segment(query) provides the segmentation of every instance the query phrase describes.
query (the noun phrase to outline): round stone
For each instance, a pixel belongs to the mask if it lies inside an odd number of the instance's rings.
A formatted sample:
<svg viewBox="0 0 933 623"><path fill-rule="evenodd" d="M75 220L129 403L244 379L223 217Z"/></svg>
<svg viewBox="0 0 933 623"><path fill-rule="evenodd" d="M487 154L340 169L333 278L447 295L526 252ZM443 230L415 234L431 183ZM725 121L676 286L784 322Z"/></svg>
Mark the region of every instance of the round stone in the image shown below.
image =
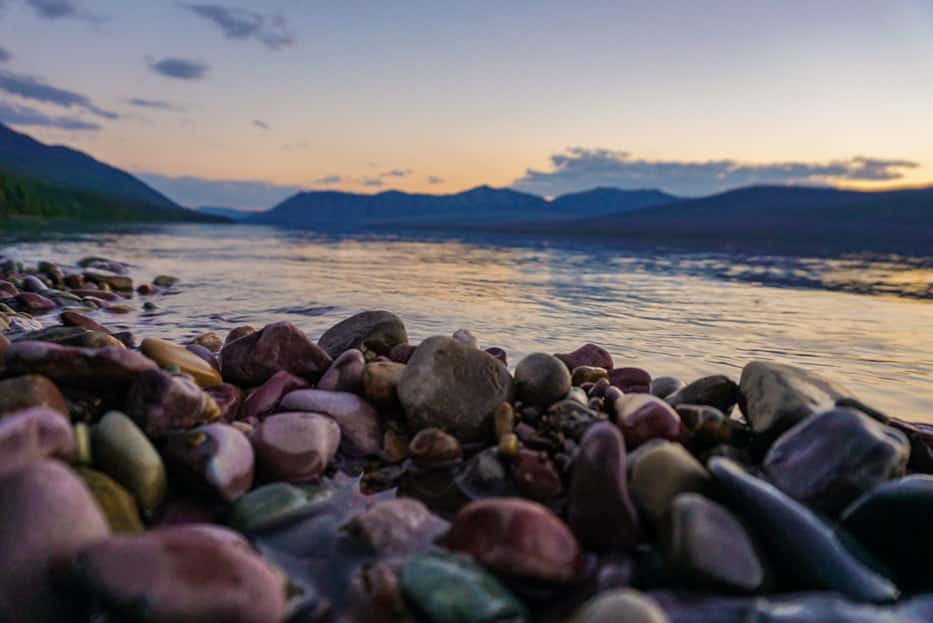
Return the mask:
<svg viewBox="0 0 933 623"><path fill-rule="evenodd" d="M704 467L680 444L662 441L651 444L633 455L630 481L632 493L644 515L657 523L661 521L676 496L688 492L702 493L708 490L711 484L710 476Z"/></svg>
<svg viewBox="0 0 933 623"><path fill-rule="evenodd" d="M644 594L631 589L617 589L598 594L580 608L572 619L572 623L669 623L669 619L656 601Z"/></svg>
<svg viewBox="0 0 933 623"><path fill-rule="evenodd" d="M528 404L546 407L567 395L571 388L571 376L565 364L553 355L542 353L534 353L522 359L516 367L514 380L516 398Z"/></svg>
<svg viewBox="0 0 933 623"><path fill-rule="evenodd" d="M120 412L112 411L104 415L92 431L92 440L95 465L125 487L134 497L143 513L151 513L161 502L166 492L166 477L165 468L161 458L149 440L130 418Z"/></svg>
<svg viewBox="0 0 933 623"><path fill-rule="evenodd" d="M460 445L454 437L436 428L425 428L418 432L410 442L408 450L409 455L416 464L423 466L441 463L448 463L462 457L462 450Z"/></svg>
<svg viewBox="0 0 933 623"><path fill-rule="evenodd" d="M292 481L307 481L319 478L334 457L340 441L340 428L334 420L318 414L299 412L287 412L269 416L260 423L251 437L259 469L268 478Z"/></svg>

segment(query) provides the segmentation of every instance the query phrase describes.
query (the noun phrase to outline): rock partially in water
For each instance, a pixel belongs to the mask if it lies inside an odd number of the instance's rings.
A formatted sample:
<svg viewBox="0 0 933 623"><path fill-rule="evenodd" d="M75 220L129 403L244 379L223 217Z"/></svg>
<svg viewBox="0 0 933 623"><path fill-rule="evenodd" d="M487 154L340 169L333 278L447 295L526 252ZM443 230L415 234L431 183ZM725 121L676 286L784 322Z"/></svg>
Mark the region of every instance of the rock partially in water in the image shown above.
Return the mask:
<svg viewBox="0 0 933 623"><path fill-rule="evenodd" d="M74 458L76 451L76 443L71 427L59 412L43 407L36 407L7 414L0 418L0 476L10 473L32 463L48 457L55 457L68 460Z"/></svg>
<svg viewBox="0 0 933 623"><path fill-rule="evenodd" d="M149 370L141 373L127 395L127 414L152 438L177 429L186 429L220 419L221 413L217 403L190 378L186 376L175 376L161 370Z"/></svg>
<svg viewBox="0 0 933 623"><path fill-rule="evenodd" d="M226 502L233 502L252 487L254 472L254 455L252 447L245 435L226 423L213 423L182 432L173 432L165 436L160 446L162 456L174 482L196 493L207 494Z"/></svg>
<svg viewBox="0 0 933 623"><path fill-rule="evenodd" d="M398 393L410 428L414 431L430 427L441 428L463 442L481 441L491 433L493 412L501 403L510 401L512 393L512 379L506 367L488 353L467 347L449 337L436 336L423 341L409 361L398 385Z"/></svg>
<svg viewBox="0 0 933 623"><path fill-rule="evenodd" d="M132 293L133 289L133 280L124 274L110 274L99 272L84 271L84 280L95 282L99 286L107 286L112 289L119 292Z"/></svg>
<svg viewBox="0 0 933 623"><path fill-rule="evenodd" d="M500 573L544 581L560 583L578 580L583 570L582 552L573 534L558 516L542 505L518 498L494 498L470 503L458 512L445 539L445 545L452 550L468 553L484 565Z"/></svg>
<svg viewBox="0 0 933 623"><path fill-rule="evenodd" d="M891 417L890 426L904 433L911 446L911 450L907 468L919 473L933 474L933 425L929 424L904 421Z"/></svg>
<svg viewBox="0 0 933 623"><path fill-rule="evenodd" d="M646 446L632 456L631 464L631 491L644 515L658 525L665 516L677 495L690 492L705 493L711 488L711 477L705 468L680 444L664 441L659 441Z"/></svg>
<svg viewBox="0 0 933 623"><path fill-rule="evenodd" d="M666 376L652 378L650 389L650 393L655 396L663 399L673 394L685 386L684 382L674 377Z"/></svg>
<svg viewBox="0 0 933 623"><path fill-rule="evenodd" d="M108 536L107 523L87 488L67 467L57 461L41 460L32 463L0 479L0 551L2 555L4 572L0 574L0 620L19 623L58 623L71 620L81 614L71 594L60 587L56 580L67 570L73 556L87 545Z"/></svg>
<svg viewBox="0 0 933 623"><path fill-rule="evenodd" d="M92 438L95 465L129 490L144 513L151 513L161 502L165 495L167 478L164 465L160 456L151 443L130 418L121 413L113 411L106 414L93 429Z"/></svg>
<svg viewBox="0 0 933 623"><path fill-rule="evenodd" d="M142 372L158 368L154 362L140 353L124 348L111 347L99 349L89 349L61 346L45 342L25 341L12 344L4 353L5 373L9 375L34 373L43 375L61 385L113 392L125 391L128 387Z"/></svg>
<svg viewBox="0 0 933 623"><path fill-rule="evenodd" d="M330 356L308 339L306 335L291 323L285 322L278 322L266 326L262 330L228 342L220 352L220 363L224 380L240 386L255 386L264 383L277 372L284 370L294 375L316 381L330 366L332 361Z"/></svg>
<svg viewBox="0 0 933 623"><path fill-rule="evenodd" d="M356 393L360 392L366 362L362 352L356 349L349 349L337 357L321 378L317 386L320 389L332 391L342 391Z"/></svg>
<svg viewBox="0 0 933 623"><path fill-rule="evenodd" d="M763 462L764 473L777 487L793 498L828 515L835 515L857 497L884 482L898 477L904 474L910 451L909 443L904 433L883 425L855 410L841 407L811 416L787 431L772 445Z"/></svg>
<svg viewBox="0 0 933 623"><path fill-rule="evenodd" d="M139 347L144 354L164 368L173 365L177 366L182 372L192 377L199 386L203 388L219 384L224 382L219 373L214 367L199 356L185 348L167 341L155 338L145 338Z"/></svg>
<svg viewBox="0 0 933 623"><path fill-rule="evenodd" d="M591 599L582 606L573 617L572 623L669 623L669 619L657 603L647 595L633 589L618 589L601 593Z"/></svg>
<svg viewBox="0 0 933 623"><path fill-rule="evenodd" d="M600 367L610 371L613 367L613 361L609 352L600 346L591 343L587 343L570 353L560 354L554 355L563 362L569 370L582 366Z"/></svg>
<svg viewBox="0 0 933 623"><path fill-rule="evenodd" d="M377 454L381 448L382 431L379 415L367 402L355 394L312 389L304 389L291 392L282 399L280 407L284 410L310 412L323 414L336 421L341 430L341 447L350 454L361 455Z"/></svg>
<svg viewBox="0 0 933 623"><path fill-rule="evenodd" d="M351 349L369 351L378 355L388 355L394 346L408 343L408 336L403 322L399 317L389 311L364 311L342 321L325 331L318 341L318 345L334 359L345 351Z"/></svg>
<svg viewBox="0 0 933 623"><path fill-rule="evenodd" d="M36 374L28 374L0 381L0 418L6 414L30 408L39 407L50 409L62 415L66 421L69 417L69 410L64 397L56 385L50 380L44 376Z"/></svg>
<svg viewBox="0 0 933 623"><path fill-rule="evenodd" d="M556 357L543 353L533 353L522 359L516 367L514 378L514 389L516 398L526 404L546 407L563 398L571 390L571 375L565 364Z"/></svg>
<svg viewBox="0 0 933 623"><path fill-rule="evenodd" d="M257 464L263 474L269 478L290 481L306 481L318 479L333 459L340 441L341 433L338 425L333 419L313 413L287 412L269 416L260 423L250 438L255 450Z"/></svg>

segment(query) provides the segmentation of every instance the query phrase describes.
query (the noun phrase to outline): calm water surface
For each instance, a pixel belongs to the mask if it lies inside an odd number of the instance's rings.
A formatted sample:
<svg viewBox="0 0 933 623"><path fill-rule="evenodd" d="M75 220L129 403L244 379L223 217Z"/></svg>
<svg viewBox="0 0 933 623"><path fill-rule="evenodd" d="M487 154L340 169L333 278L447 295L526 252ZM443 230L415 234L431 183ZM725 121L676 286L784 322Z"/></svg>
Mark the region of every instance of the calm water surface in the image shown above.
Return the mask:
<svg viewBox="0 0 933 623"><path fill-rule="evenodd" d="M157 297L158 311L103 316L107 325L133 330L139 337L154 336L182 340L208 330L224 331L241 324L261 325L278 320L291 320L314 337L339 320L362 309L388 309L402 316L414 340L467 327L486 345L507 348L512 363L532 351L565 352L591 340L608 348L618 364L644 367L656 375L673 375L688 379L718 372L737 378L743 364L752 359L778 360L820 371L844 383L867 402L901 418L933 421L933 268L927 261L908 261L898 258L837 260L765 258L585 246L585 251L512 240L340 239L261 227L184 225L130 230L124 232L59 236L45 232L42 242L12 241L3 250L32 263L42 258L69 264L86 255L101 255L130 262L137 282L165 272L182 278L177 292Z"/></svg>

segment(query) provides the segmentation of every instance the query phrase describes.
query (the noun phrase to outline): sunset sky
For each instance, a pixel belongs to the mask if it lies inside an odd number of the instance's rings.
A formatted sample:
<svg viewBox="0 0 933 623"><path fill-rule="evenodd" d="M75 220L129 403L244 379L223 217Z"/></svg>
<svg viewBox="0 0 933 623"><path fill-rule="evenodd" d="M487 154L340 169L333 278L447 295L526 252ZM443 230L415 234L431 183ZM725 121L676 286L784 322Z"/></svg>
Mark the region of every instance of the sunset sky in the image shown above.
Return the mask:
<svg viewBox="0 0 933 623"><path fill-rule="evenodd" d="M715 2L316 2L309 0L225 3L146 0L0 0L0 120L41 140L69 145L133 172L183 204L267 208L298 189L383 190L454 192L481 184L509 186L547 196L596 186L653 187L686 195L699 195L749 183L824 183L868 187L933 184L933 1Z"/></svg>

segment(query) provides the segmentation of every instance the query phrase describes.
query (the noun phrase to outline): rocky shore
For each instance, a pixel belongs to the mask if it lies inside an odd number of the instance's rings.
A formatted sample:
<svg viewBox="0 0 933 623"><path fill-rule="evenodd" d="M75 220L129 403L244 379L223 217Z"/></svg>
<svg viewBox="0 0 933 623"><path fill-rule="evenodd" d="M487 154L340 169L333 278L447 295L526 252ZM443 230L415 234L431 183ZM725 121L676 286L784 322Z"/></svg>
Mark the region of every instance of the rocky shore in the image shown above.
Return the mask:
<svg viewBox="0 0 933 623"><path fill-rule="evenodd" d="M930 622L933 616L933 443L933 426L909 421L933 414L883 414L818 374L775 362L749 361L738 378L676 379L625 365L595 343L561 354L535 353L509 365L507 352L481 342L466 329L411 344L403 320L388 311L366 311L340 321L315 339L287 322L200 335L187 344L107 329L107 317L141 305L171 305L163 296L186 286L167 275L136 284L125 264L105 258L85 258L73 266L0 260L0 622L274 623L288 621L477 623L534 621L587 623Z"/></svg>

